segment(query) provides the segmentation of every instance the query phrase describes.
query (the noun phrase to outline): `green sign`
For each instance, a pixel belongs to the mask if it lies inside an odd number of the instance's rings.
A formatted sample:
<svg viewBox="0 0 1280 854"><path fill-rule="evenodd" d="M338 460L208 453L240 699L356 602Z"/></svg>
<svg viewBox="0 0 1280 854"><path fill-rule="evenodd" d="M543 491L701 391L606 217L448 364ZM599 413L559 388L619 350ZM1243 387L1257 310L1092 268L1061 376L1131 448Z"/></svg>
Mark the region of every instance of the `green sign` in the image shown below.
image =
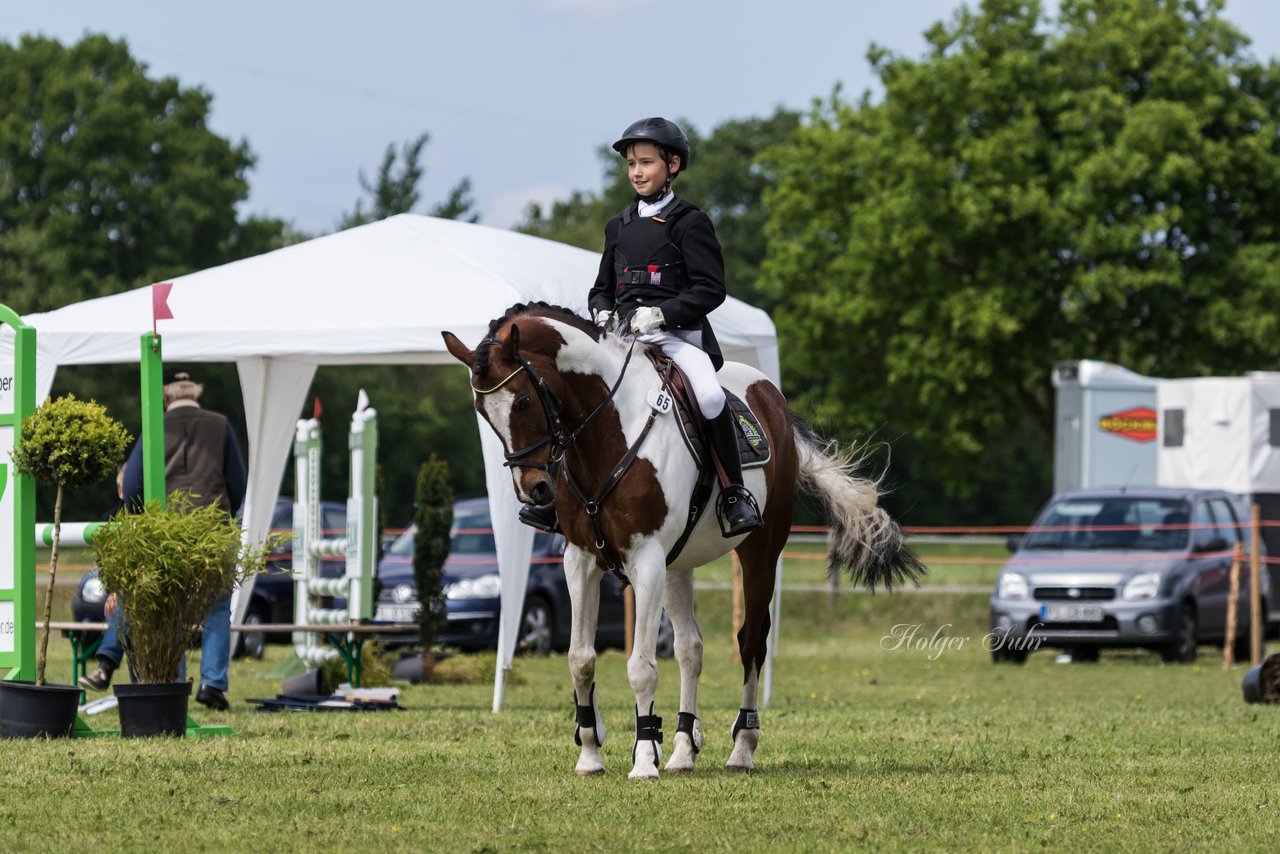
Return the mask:
<svg viewBox="0 0 1280 854"><path fill-rule="evenodd" d="M0 360L0 679L35 680L35 620L34 485L29 477L20 476L10 463L10 453L21 437L22 421L35 410L35 330L25 325L17 314L4 305L0 305L0 340L7 344L4 358Z"/></svg>

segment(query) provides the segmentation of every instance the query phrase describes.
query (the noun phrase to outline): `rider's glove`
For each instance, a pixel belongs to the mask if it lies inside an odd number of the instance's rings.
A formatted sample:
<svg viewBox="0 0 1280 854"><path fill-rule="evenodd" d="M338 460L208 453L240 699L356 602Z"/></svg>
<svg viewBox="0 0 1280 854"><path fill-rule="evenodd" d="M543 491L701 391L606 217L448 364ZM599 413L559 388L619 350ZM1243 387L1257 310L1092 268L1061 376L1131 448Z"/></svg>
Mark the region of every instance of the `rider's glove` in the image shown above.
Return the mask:
<svg viewBox="0 0 1280 854"><path fill-rule="evenodd" d="M666 322L661 308L644 306L637 309L631 319L631 328L633 332L643 335L657 330Z"/></svg>
<svg viewBox="0 0 1280 854"><path fill-rule="evenodd" d="M612 311L602 309L595 312L594 322L596 326L602 329L607 329L613 322L614 315Z"/></svg>

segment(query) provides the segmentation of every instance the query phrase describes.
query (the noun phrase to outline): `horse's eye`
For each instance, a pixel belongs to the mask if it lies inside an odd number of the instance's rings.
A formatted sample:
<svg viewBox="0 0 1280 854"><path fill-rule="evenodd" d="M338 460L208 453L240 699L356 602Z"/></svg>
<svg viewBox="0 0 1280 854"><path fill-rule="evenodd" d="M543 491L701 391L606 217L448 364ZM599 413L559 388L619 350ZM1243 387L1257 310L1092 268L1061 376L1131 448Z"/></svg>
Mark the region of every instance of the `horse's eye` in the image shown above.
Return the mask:
<svg viewBox="0 0 1280 854"><path fill-rule="evenodd" d="M518 412L527 409L531 404L531 398L526 395L520 397L515 403L513 409Z"/></svg>

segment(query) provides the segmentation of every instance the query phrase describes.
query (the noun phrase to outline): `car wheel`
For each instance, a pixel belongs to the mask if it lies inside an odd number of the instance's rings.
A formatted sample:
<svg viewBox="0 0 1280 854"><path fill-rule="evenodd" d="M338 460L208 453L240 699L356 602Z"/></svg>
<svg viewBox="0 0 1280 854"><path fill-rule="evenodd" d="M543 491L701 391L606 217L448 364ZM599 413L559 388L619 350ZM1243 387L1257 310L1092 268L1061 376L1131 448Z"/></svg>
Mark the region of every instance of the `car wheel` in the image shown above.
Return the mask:
<svg viewBox="0 0 1280 854"><path fill-rule="evenodd" d="M1092 646L1072 646L1067 651L1071 657L1072 663L1095 663L1099 661L1100 655L1100 648Z"/></svg>
<svg viewBox="0 0 1280 854"><path fill-rule="evenodd" d="M1171 663L1191 663L1196 660L1197 652L1197 622L1194 608L1189 603L1183 605L1177 621L1175 638L1165 645L1161 651L1163 661Z"/></svg>
<svg viewBox="0 0 1280 854"><path fill-rule="evenodd" d="M265 654L266 638L265 633L260 631L244 631L240 635L237 657L247 657L261 661ZM243 621L243 625L261 625L268 622L260 608L253 607L246 614Z"/></svg>
<svg viewBox="0 0 1280 854"><path fill-rule="evenodd" d="M662 616L657 639L656 654L658 658L667 659L674 658L674 628L664 609Z"/></svg>
<svg viewBox="0 0 1280 854"><path fill-rule="evenodd" d="M532 598L527 604L521 620L519 637L517 647L519 652L541 657L549 656L552 648L554 624L552 610L547 602L540 598Z"/></svg>
<svg viewBox="0 0 1280 854"><path fill-rule="evenodd" d="M992 660L994 664L1009 663L1021 665L1026 663L1028 652L1025 650L1014 650L999 648L992 650Z"/></svg>

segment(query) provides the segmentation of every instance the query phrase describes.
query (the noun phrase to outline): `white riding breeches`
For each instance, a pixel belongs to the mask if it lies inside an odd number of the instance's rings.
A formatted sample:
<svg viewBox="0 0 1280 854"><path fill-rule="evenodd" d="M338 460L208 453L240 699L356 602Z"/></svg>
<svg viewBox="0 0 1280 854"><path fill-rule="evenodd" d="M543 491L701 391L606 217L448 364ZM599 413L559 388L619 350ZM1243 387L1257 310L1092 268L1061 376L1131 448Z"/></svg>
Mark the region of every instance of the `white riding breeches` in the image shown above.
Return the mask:
<svg viewBox="0 0 1280 854"><path fill-rule="evenodd" d="M669 331L660 330L637 337L641 343L656 346L683 371L692 388L702 414L708 420L715 418L724 409L726 398L709 355L700 348L686 341Z"/></svg>

